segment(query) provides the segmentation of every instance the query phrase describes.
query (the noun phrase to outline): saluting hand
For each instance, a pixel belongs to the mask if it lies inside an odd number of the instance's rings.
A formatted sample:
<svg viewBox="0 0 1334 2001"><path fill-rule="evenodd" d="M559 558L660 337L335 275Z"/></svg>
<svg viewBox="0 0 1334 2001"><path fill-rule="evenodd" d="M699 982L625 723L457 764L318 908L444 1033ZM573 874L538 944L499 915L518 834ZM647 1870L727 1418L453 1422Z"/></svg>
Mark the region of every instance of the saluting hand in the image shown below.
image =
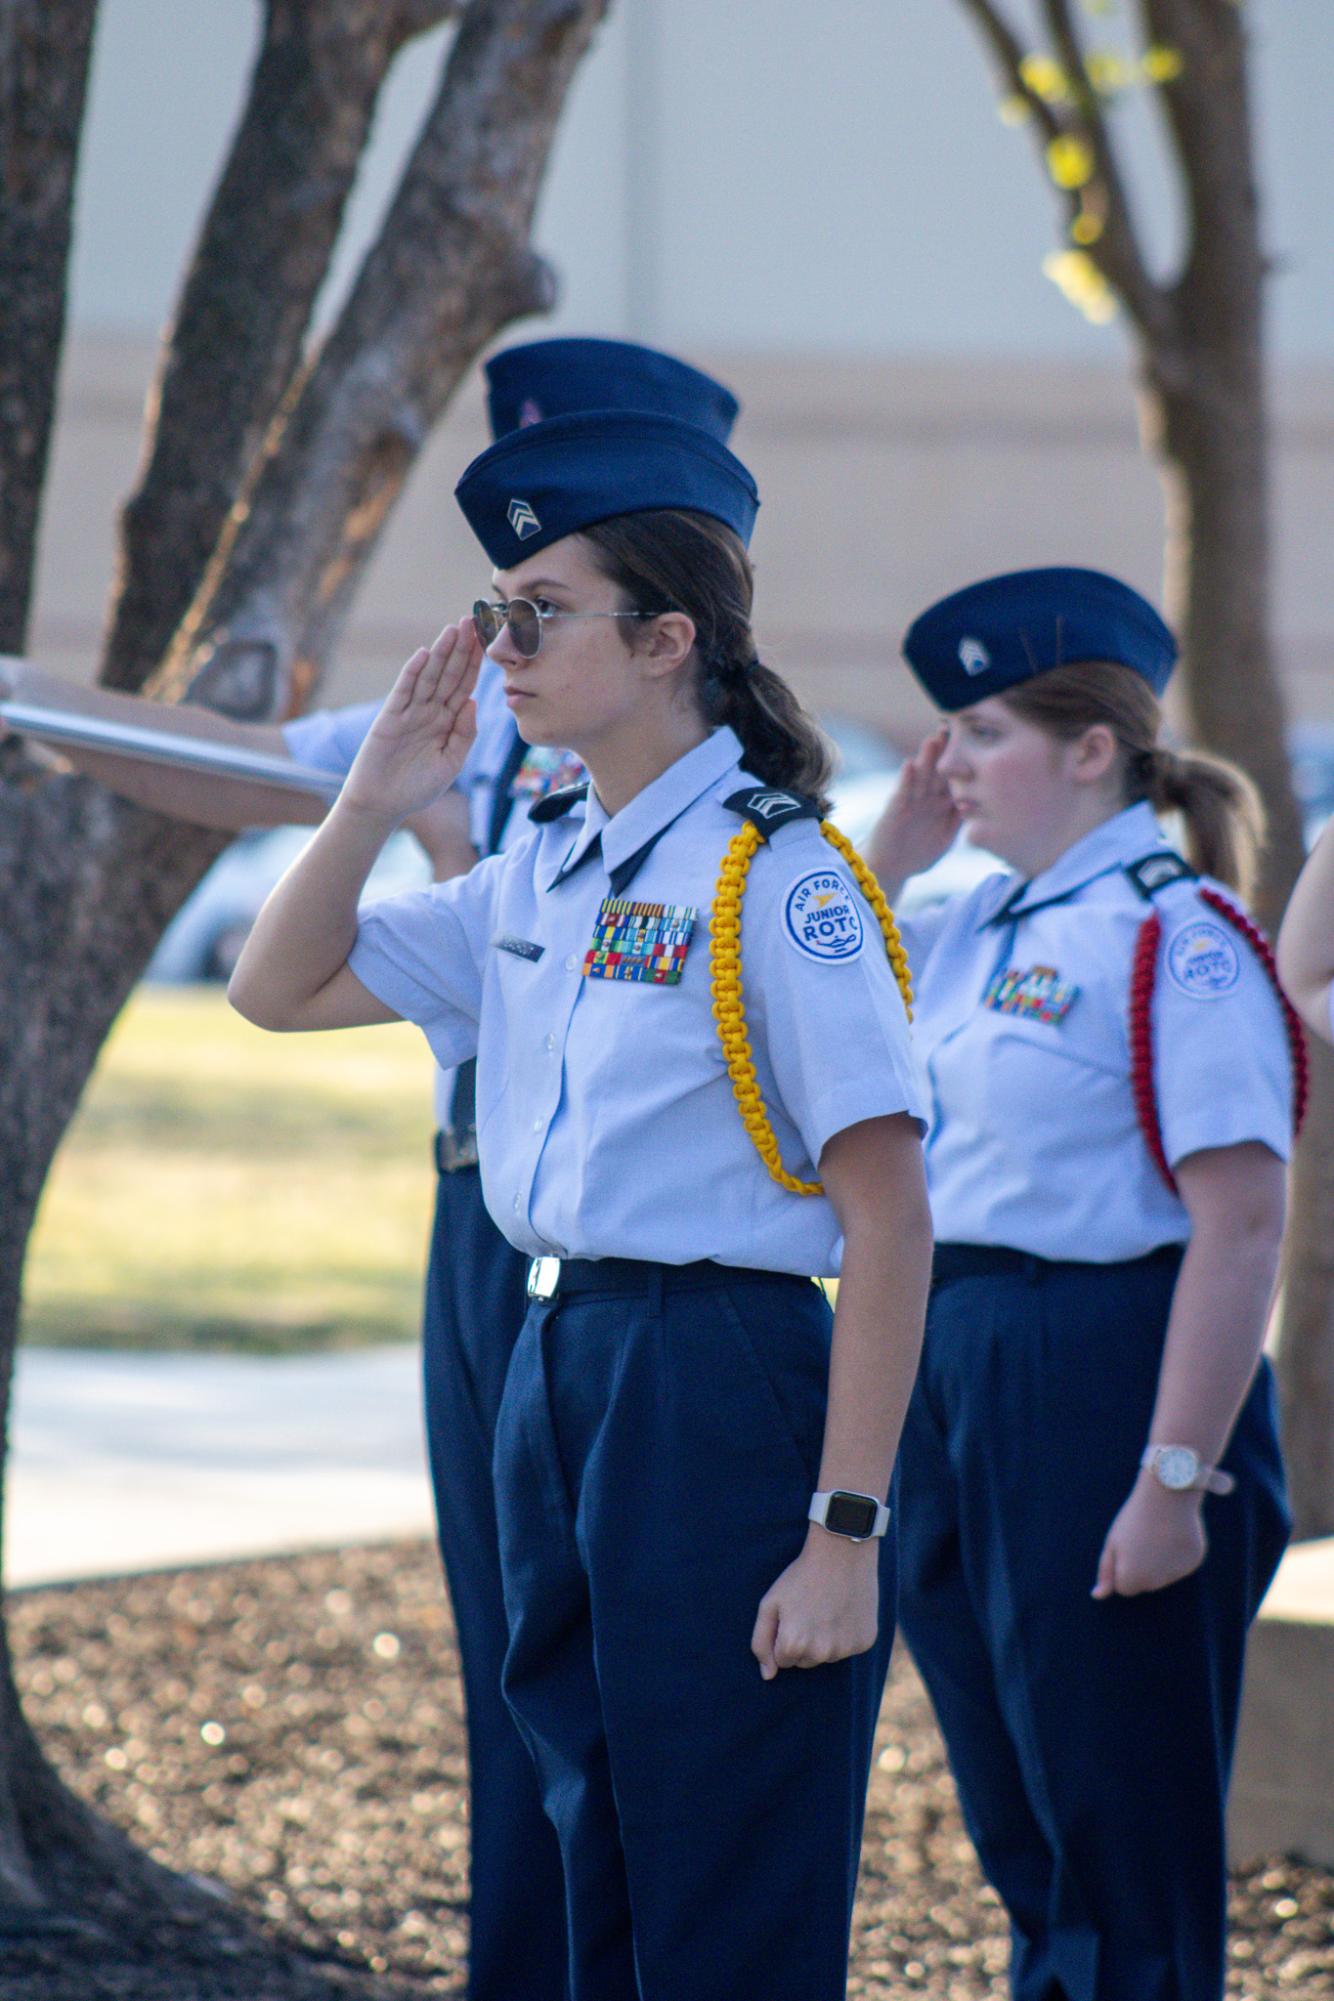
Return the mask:
<svg viewBox="0 0 1334 2001"><path fill-rule="evenodd" d="M800 1555L783 1571L761 1601L750 1645L765 1680L772 1680L780 1668L813 1668L866 1652L874 1645L878 1629L878 1541L854 1542L813 1525Z"/></svg>
<svg viewBox="0 0 1334 2001"><path fill-rule="evenodd" d="M445 626L430 648L419 648L405 663L351 767L339 804L396 820L424 812L456 779L476 733L475 705L471 697L483 651L471 619Z"/></svg>
<svg viewBox="0 0 1334 2001"><path fill-rule="evenodd" d="M1150 1472L1142 1472L1112 1524L1102 1550L1092 1597L1100 1600L1116 1595L1135 1595L1162 1589L1191 1574L1203 1561L1208 1550L1201 1509L1202 1497L1198 1492L1172 1493L1163 1487Z"/></svg>
<svg viewBox="0 0 1334 2001"><path fill-rule="evenodd" d="M948 744L948 729L942 726L924 741L917 753L904 764L897 786L865 844L868 862L892 902L905 879L932 866L950 847L962 823L945 780L937 768Z"/></svg>

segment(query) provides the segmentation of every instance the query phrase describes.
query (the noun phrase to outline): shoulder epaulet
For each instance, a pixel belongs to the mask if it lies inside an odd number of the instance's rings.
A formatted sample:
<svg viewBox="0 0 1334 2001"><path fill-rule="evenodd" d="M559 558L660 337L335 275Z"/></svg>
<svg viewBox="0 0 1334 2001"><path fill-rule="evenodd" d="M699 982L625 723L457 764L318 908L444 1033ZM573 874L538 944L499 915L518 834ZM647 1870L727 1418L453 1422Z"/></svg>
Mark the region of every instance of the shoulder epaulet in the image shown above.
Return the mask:
<svg viewBox="0 0 1334 2001"><path fill-rule="evenodd" d="M532 823L546 824L560 819L576 805L586 799L590 787L587 780L563 787L548 794L530 808L528 817Z"/></svg>
<svg viewBox="0 0 1334 2001"><path fill-rule="evenodd" d="M1124 873L1132 886L1145 901L1151 902L1158 892L1176 881L1196 879L1197 872L1174 850L1164 849L1152 852L1125 866Z"/></svg>
<svg viewBox="0 0 1334 2001"><path fill-rule="evenodd" d="M819 805L806 795L773 787L758 787L737 791L723 802L725 807L749 821L765 840L779 827L800 819L821 820Z"/></svg>

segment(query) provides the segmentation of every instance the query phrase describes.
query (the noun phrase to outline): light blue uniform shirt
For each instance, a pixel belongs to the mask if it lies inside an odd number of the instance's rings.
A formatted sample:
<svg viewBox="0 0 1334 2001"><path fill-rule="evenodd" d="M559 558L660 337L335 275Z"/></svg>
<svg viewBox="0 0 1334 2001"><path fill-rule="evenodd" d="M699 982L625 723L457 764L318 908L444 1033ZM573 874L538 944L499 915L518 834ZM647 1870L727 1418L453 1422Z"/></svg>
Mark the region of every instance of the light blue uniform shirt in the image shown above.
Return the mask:
<svg viewBox="0 0 1334 2001"><path fill-rule="evenodd" d="M1172 1165L1198 1150L1258 1140L1286 1160L1291 1140L1292 1093L1289 1043L1276 994L1252 947L1200 898L1195 881L1174 882L1147 902L1124 872L1127 866L1167 846L1147 803L1123 810L1079 841L1023 889L1013 874L989 877L964 899L904 930L916 980L916 1042L926 1069L931 1103L927 1164L936 1240L1018 1248L1049 1259L1109 1262L1130 1259L1190 1236L1188 1211L1164 1183L1139 1126L1131 1088L1130 987L1139 929L1155 909L1163 925L1151 1013L1154 1085L1165 1154Z"/></svg>
<svg viewBox="0 0 1334 2001"><path fill-rule="evenodd" d="M476 1054L478 1127L486 1205L508 1240L528 1254L719 1262L806 1274L837 1272L842 1238L827 1198L794 1196L771 1179L739 1118L710 1006L709 915L721 862L742 821L722 802L755 782L741 768L738 739L724 728L682 757L612 818L592 794L582 823L565 818L532 829L528 840L463 877L364 911L349 962L358 979L397 1013L420 1024L442 1065ZM757 1078L789 1171L812 1180L823 1145L838 1131L874 1116L922 1112L923 1099L903 1006L875 921L812 820L780 827L752 863L744 910L741 971ZM678 985L585 976L584 967L612 875L652 843L622 896L633 903L674 906L672 935L690 934Z"/></svg>
<svg viewBox="0 0 1334 2001"><path fill-rule="evenodd" d="M483 659L476 689L477 735L455 784L467 794L470 836L480 855L489 852L497 786L503 782L518 731L504 697L503 672L488 655ZM346 776L382 704L369 702L297 717L282 726L287 749L296 761ZM519 844L529 833L528 808L548 791L583 776L582 767L569 753L533 749L509 784L515 799L501 830L498 852ZM433 1095L437 1124L444 1128L450 1121L456 1071L435 1066Z"/></svg>

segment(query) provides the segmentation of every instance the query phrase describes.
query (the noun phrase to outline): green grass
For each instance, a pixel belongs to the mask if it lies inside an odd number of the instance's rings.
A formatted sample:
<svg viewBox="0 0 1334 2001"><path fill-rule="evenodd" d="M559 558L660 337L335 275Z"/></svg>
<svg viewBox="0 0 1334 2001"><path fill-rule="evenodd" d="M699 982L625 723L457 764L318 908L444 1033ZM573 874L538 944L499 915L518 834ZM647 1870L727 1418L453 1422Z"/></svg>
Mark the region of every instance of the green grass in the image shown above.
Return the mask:
<svg viewBox="0 0 1334 2001"><path fill-rule="evenodd" d="M417 1029L399 1026L308 1037L266 1036L233 1014L219 989L140 988L118 1023L49 1180L27 1264L24 1338L44 1345L270 1352L349 1347L416 1335L431 1201L429 1052Z"/></svg>

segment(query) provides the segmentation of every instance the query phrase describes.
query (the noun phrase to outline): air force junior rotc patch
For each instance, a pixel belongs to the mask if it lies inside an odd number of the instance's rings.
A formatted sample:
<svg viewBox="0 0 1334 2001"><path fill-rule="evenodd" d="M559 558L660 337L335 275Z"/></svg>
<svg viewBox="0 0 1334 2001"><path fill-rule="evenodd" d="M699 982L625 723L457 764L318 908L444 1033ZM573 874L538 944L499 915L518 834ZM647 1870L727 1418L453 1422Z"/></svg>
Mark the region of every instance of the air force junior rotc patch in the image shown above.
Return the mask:
<svg viewBox="0 0 1334 2001"><path fill-rule="evenodd" d="M596 918L592 945L585 957L582 972L588 978L669 985L680 982L697 914L696 908L607 897L602 901Z"/></svg>
<svg viewBox="0 0 1334 2001"><path fill-rule="evenodd" d="M802 876L789 890L784 908L784 925L789 942L806 957L823 962L840 962L856 958L863 949L865 935L862 916L852 889L836 870L818 870Z"/></svg>
<svg viewBox="0 0 1334 2001"><path fill-rule="evenodd" d="M1223 996L1237 986L1240 976L1240 958L1235 946L1221 926L1206 920L1199 920L1186 925L1173 936L1166 954L1167 971L1174 985L1184 993L1198 999L1211 999Z"/></svg>

